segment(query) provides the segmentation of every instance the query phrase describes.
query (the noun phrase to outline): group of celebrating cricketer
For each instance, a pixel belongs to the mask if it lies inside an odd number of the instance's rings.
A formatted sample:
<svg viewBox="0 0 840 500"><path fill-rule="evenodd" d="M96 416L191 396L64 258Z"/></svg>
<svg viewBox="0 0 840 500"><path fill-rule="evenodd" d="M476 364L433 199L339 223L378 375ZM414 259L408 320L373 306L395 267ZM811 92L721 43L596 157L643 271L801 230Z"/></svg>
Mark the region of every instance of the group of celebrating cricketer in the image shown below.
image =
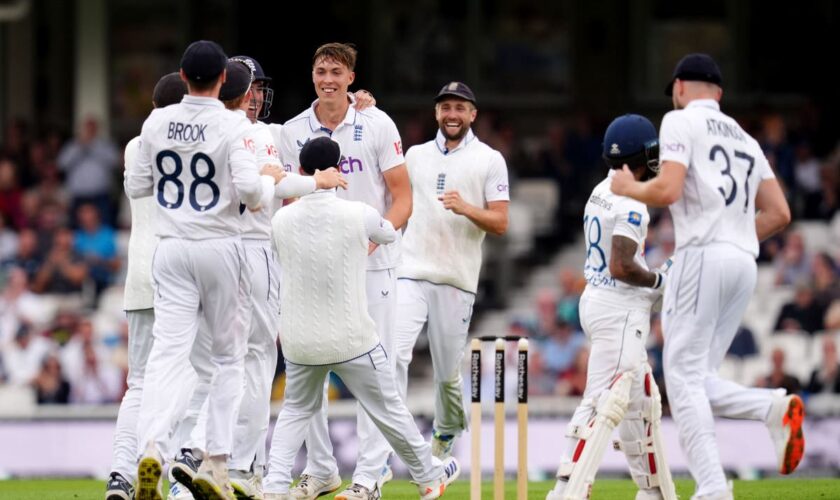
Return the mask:
<svg viewBox="0 0 840 500"><path fill-rule="evenodd" d="M392 476L390 461L394 453L405 463L422 499L439 498L462 471L452 452L455 440L467 427L461 370L481 264L481 245L486 233L504 235L508 224L508 176L504 157L474 136L471 126L477 115L475 94L462 82L447 83L434 98L437 137L404 153L397 128L366 90L350 93L357 53L351 44L329 43L317 48L311 63L316 98L310 107L281 126L258 121L268 116L274 90L258 62L247 55L228 58L217 43L198 40L184 51L179 72L163 76L154 89L154 110L125 150L125 188L133 211L124 302L129 326L128 389L119 410L106 500L163 500L163 467L169 463L169 499L312 499L338 491L342 485L329 436L326 405L330 371L338 376L358 401L359 458L350 484L334 499L379 499ZM674 417L700 499L732 498L716 451L712 414L766 421L776 445L782 474L793 472L802 456L802 400L776 391L745 388L715 376L754 287L758 241L782 229L791 218L783 195L757 143L719 109L722 81L716 64L706 55L691 54L680 62L667 89L677 110L665 115L659 136L649 120L636 114L619 117L607 129L603 148L610 175L593 190L584 216L587 285L580 304L582 326L592 345L585 395L570 424L556 482L546 499L588 499L606 443L616 425L640 499L676 498L659 431L661 405L644 350L652 304L661 300L666 339L665 371ZM422 330L428 333L435 384L435 412L431 439L423 438L404 402L413 347ZM643 257L649 215L646 206L670 206L677 234L677 253L661 269L649 270ZM286 365L285 395L267 454L266 443L279 339ZM305 443L307 466L292 487L295 457Z"/></svg>

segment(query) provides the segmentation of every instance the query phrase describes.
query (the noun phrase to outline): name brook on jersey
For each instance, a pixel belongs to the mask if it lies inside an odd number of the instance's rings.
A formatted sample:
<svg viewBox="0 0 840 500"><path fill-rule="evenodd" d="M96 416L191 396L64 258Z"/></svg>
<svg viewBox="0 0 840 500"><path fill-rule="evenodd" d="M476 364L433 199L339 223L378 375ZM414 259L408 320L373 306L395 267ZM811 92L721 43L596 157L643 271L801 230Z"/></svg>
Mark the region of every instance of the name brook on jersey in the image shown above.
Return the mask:
<svg viewBox="0 0 840 500"><path fill-rule="evenodd" d="M167 139L180 141L183 142L205 142L205 138L204 133L207 126L206 124L193 124L177 122L169 122Z"/></svg>

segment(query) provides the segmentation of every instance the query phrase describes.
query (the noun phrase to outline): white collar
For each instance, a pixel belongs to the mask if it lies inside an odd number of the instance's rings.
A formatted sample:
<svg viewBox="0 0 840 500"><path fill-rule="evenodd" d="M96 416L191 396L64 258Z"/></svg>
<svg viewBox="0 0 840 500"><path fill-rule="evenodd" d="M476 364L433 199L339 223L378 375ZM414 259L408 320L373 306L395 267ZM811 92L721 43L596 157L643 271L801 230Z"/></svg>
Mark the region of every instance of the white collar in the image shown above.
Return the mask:
<svg viewBox="0 0 840 500"><path fill-rule="evenodd" d="M704 107L720 111L720 105L718 101L714 99L695 99L688 103L685 108L686 109L694 107Z"/></svg>
<svg viewBox="0 0 840 500"><path fill-rule="evenodd" d="M319 122L315 109L319 101L317 98L311 105L309 112L309 125L312 132L322 130L331 134L336 131L330 129ZM350 104L343 120L341 124L348 125L354 125L356 121L356 111L354 107L355 100L351 93L348 93Z"/></svg>
<svg viewBox="0 0 840 500"><path fill-rule="evenodd" d="M459 151L468 145L476 137L471 128L470 128L460 142L454 149L446 149L446 139L443 135L442 131L439 128L436 135L435 142L440 152L446 155Z"/></svg>

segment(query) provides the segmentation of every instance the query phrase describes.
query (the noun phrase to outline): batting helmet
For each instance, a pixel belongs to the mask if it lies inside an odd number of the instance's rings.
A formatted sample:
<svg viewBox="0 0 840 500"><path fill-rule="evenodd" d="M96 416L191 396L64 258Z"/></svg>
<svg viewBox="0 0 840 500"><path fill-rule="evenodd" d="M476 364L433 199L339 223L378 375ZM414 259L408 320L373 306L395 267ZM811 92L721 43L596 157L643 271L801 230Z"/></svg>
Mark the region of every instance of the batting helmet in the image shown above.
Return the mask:
<svg viewBox="0 0 840 500"><path fill-rule="evenodd" d="M659 144L657 131L651 122L645 117L634 114L626 114L615 119L608 127L605 134L603 144L603 158L610 168L620 168L625 164L632 168L644 166L654 172L658 172L659 164Z"/></svg>

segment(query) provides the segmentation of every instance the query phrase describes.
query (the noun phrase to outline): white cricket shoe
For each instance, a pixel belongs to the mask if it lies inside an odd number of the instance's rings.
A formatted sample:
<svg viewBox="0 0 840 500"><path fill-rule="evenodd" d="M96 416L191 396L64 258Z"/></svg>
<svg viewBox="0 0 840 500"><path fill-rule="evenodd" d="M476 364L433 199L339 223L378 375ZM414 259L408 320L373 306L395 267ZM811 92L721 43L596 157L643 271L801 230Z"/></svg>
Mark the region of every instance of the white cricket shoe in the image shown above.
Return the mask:
<svg viewBox="0 0 840 500"><path fill-rule="evenodd" d="M167 500L194 500L193 494L186 488L181 484L177 482L171 481L168 495Z"/></svg>
<svg viewBox="0 0 840 500"><path fill-rule="evenodd" d="M651 488L649 489L639 489L636 495L635 500L662 500L663 496L658 488Z"/></svg>
<svg viewBox="0 0 840 500"><path fill-rule="evenodd" d="M461 471L461 467L457 460L453 457L447 457L443 462L444 473L442 477L432 481L424 483L417 483L418 491L422 500L432 500L443 496L446 488L448 486L459 477Z"/></svg>
<svg viewBox="0 0 840 500"><path fill-rule="evenodd" d="M298 500L313 500L319 497L333 492L339 489L342 483L340 476L337 474L325 480L306 474L302 474L298 482L290 492L290 498Z"/></svg>
<svg viewBox="0 0 840 500"><path fill-rule="evenodd" d="M292 497L287 493L266 493L264 497L264 500L292 500Z"/></svg>
<svg viewBox="0 0 840 500"><path fill-rule="evenodd" d="M154 443L150 440L143 455L138 464L137 488L135 492L135 496L136 500L163 500L162 480L163 460Z"/></svg>
<svg viewBox="0 0 840 500"><path fill-rule="evenodd" d="M778 470L780 474L786 475L794 472L804 455L805 445L805 439L802 429L802 425L805 415L804 403L798 395L790 395L783 397L776 397L772 403L767 422L767 426L774 444L779 466Z"/></svg>
<svg viewBox="0 0 840 500"><path fill-rule="evenodd" d="M262 474L248 471L230 470L229 475L231 484L237 499L242 500L264 500L262 486Z"/></svg>
<svg viewBox="0 0 840 500"><path fill-rule="evenodd" d="M236 500L234 492L229 479L227 467L227 459L223 456L215 456L204 459L192 482L192 484L202 497L208 500Z"/></svg>
<svg viewBox="0 0 840 500"><path fill-rule="evenodd" d="M379 500L378 490L375 486L373 490L357 483L354 483L333 498L336 500Z"/></svg>

